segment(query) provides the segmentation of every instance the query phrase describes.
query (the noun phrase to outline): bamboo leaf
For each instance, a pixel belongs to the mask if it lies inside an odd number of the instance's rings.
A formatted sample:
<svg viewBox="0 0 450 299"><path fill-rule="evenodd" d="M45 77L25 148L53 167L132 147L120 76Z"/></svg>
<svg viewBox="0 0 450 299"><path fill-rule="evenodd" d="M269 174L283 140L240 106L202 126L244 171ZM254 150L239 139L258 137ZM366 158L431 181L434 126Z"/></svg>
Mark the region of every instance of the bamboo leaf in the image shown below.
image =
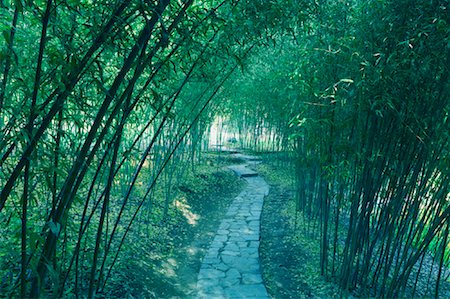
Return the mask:
<svg viewBox="0 0 450 299"><path fill-rule="evenodd" d="M54 235L58 236L60 232L61 228L61 224L56 222L56 223L52 221L48 221L50 222L47 222L47 224L50 230Z"/></svg>
<svg viewBox="0 0 450 299"><path fill-rule="evenodd" d="M3 29L2 34L4 38L6 43L9 45L10 41L10 34L8 30L4 30Z"/></svg>
<svg viewBox="0 0 450 299"><path fill-rule="evenodd" d="M23 12L23 4L21 0L14 0L15 6L18 10L20 14L21 13Z"/></svg>

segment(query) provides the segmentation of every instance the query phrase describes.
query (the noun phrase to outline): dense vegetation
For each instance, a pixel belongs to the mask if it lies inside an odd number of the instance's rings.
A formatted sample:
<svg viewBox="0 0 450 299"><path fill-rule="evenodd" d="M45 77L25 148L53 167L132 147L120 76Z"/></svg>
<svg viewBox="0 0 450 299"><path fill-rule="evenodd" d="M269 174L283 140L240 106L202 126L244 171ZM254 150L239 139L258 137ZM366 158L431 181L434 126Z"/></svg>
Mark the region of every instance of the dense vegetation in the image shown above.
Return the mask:
<svg viewBox="0 0 450 299"><path fill-rule="evenodd" d="M438 297L439 283L444 279L443 264L448 266L450 250L448 239L450 214L449 195L449 108L449 79L450 51L449 8L446 3L438 1L324 1L314 9L314 16L306 21L302 30L294 31L278 40L279 45L252 57L248 74L239 79L239 91L234 93L242 100L232 102L241 112L237 114L231 109L230 120L247 139L242 140L258 150L284 150L296 152L296 202L298 212L309 221L315 221L320 229L320 269L323 276L339 283L343 290L357 291L362 296L398 297L414 295L418 279L423 275L428 275L434 284L434 294ZM432 255L437 265L425 267L427 255Z"/></svg>
<svg viewBox="0 0 450 299"><path fill-rule="evenodd" d="M205 163L204 152L208 148L210 127L219 117L241 146L260 151L281 151L295 169L296 209L304 224L317 224L321 275L357 295L391 297L414 294L421 275L432 277L436 297L449 263L450 250L448 238L450 221L449 174L450 6L443 0L349 0L343 1L321 0L217 0L149 1L4 0L0 2L0 158L0 275L2 296L24 297L81 295L91 297L107 289L110 279L132 253L128 239L144 241L171 215L178 188ZM431 267L425 262L430 255L435 261Z"/></svg>

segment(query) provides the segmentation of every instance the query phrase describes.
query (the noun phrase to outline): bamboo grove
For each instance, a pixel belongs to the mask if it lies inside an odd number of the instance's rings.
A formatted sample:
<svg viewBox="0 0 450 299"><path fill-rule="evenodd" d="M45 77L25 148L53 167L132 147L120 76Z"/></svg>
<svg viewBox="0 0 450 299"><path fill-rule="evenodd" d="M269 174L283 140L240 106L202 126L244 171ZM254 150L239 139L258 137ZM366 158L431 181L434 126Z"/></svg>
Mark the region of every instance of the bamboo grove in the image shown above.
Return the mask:
<svg viewBox="0 0 450 299"><path fill-rule="evenodd" d="M230 127L249 136L246 145L261 151L286 151L293 154L296 165L295 186L299 221L297 229L306 234L311 233L311 226L320 236L320 266L322 275L340 285L342 289L364 297L388 297L439 296L439 283L448 279L450 247L448 238L450 221L449 172L449 122L450 8L445 1L316 1L313 16L303 23L303 29L288 31L271 51L265 50L254 56L248 66L248 74L238 79L242 89L229 94L241 97L241 101L229 101L230 112L226 114ZM248 86L258 86L253 92Z"/></svg>
<svg viewBox="0 0 450 299"><path fill-rule="evenodd" d="M198 164L207 145L209 128L215 117L222 117L238 135L242 146L255 150L287 152L289 161L295 165L295 190L299 232L313 226L320 235L320 266L322 275L340 285L343 290L358 295L388 297L423 295L419 282L425 277L435 288L429 293L439 297L439 283L447 278L450 252L448 236L450 223L449 186L449 122L450 8L445 0L378 0L316 1L240 0L101 0L4 0L0 2L0 229L0 274L2 295L13 297L93 297L106 291L115 274L114 269L128 261L122 257L132 255L128 240L148 237L138 227L169 217L174 183Z"/></svg>
<svg viewBox="0 0 450 299"><path fill-rule="evenodd" d="M260 44L276 31L276 18L270 19L270 15L259 15L260 10L276 10L257 1L136 1L132 0L114 1L30 1L0 1L2 41L1 58L0 114L1 193L0 197L2 294L14 297L64 296L69 294L91 297L104 290L116 264L124 263L120 256L127 246L127 239L139 218L153 214L155 187L164 185L168 194L174 180L181 176L186 164L196 160L216 105L212 101L221 90L223 83L241 67L242 62L255 46ZM169 194L165 202L165 215L170 200Z"/></svg>

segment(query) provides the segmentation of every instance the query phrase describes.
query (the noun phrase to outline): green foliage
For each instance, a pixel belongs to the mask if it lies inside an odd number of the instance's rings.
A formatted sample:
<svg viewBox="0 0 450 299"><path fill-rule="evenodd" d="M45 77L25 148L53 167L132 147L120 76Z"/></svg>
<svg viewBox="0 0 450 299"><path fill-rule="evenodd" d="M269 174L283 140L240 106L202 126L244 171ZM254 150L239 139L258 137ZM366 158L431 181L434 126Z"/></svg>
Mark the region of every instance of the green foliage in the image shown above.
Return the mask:
<svg viewBox="0 0 450 299"><path fill-rule="evenodd" d="M1 225L0 274L2 292L12 296L78 295L91 297L105 289L116 265L123 266L122 253L130 255L134 249L125 241L146 223L146 231L159 236L169 233L149 224L180 218L170 207L184 192L198 198L208 193L209 179L225 182L225 178L200 168L209 140L209 129L217 116L226 121L242 147L281 154L274 159L288 171L295 169L295 208L320 223L319 263L323 277L333 277L346 290L360 289L362 294L389 296L419 293L404 288L424 271L418 266L429 251L439 253L450 214L448 199L449 94L450 24L446 1L375 1L294 1L236 0L216 1L27 1L17 0L0 2L0 209ZM206 157L206 163L219 167L234 160ZM187 173L199 173L199 177L187 177L187 186L175 187ZM338 234L340 222L348 223L345 238ZM448 265L448 253L444 251L440 261ZM170 240L159 237L170 250ZM434 281L438 294L440 273Z"/></svg>
<svg viewBox="0 0 450 299"><path fill-rule="evenodd" d="M448 121L449 93L448 5L442 1L316 1L311 7L314 13L303 20L303 27L275 39L277 47L257 49L247 73L230 84L236 92L230 92L228 110L223 114L228 116L246 147L258 150L272 151L289 150L296 154L296 208L320 225L320 266L323 277L334 278L344 289L371 296L401 296L424 295L432 289L407 288L406 285L419 285L425 274L421 261L440 252L445 227L449 221L447 154L449 125ZM438 294L441 275L430 270L428 275L435 286L432 291ZM342 223L346 223L346 234L338 234ZM448 265L449 261L444 253L440 263Z"/></svg>
<svg viewBox="0 0 450 299"><path fill-rule="evenodd" d="M266 41L281 26L275 23L259 26L279 13L277 3L267 6L250 1L106 1L3 1L0 8L1 56L0 75L0 181L1 189L0 210L6 225L2 226L2 234L13 238L2 239L1 277L7 277L8 284L2 287L2 292L14 296L67 295L71 293L90 297L105 287L116 263L121 263L120 252L130 252L126 239L133 231L144 211L150 220L176 218L169 208L178 195L173 184L188 171L202 163L201 155L214 112L213 98L220 93L224 82L243 64L251 48ZM155 194L164 198L152 215ZM209 190L192 190L200 196ZM224 178L212 175L218 182ZM25 272L33 273L28 277L23 276Z"/></svg>
<svg viewBox="0 0 450 299"><path fill-rule="evenodd" d="M225 211L226 204L241 187L242 183L232 173L225 170L217 170L214 166L200 165L195 172L187 171L183 177L176 183L172 201L169 208L168 215L164 216L164 188L158 188L154 193L152 209L148 211L144 211L138 229L129 237L130 241L127 245L108 286L104 291L104 296L119 298L130 296L139 297L143 296L156 297L186 296L186 292L191 291L184 286L180 286L181 273L184 263L199 263L198 259L192 262L192 253L186 251L193 247L198 234L206 234L206 229L213 229L209 234L214 232L215 226L210 227L210 222L218 222L221 218L211 217L219 211Z"/></svg>

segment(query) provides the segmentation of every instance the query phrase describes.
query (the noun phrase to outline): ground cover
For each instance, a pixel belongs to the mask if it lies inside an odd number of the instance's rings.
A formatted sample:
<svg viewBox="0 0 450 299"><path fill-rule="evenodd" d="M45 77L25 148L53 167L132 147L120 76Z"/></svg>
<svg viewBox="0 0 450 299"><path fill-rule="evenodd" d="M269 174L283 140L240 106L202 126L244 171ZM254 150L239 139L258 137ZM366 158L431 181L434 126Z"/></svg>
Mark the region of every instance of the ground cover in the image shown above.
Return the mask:
<svg viewBox="0 0 450 299"><path fill-rule="evenodd" d="M122 258L127 263L121 263L121 267L116 270L117 276L110 282L108 290L103 294L104 298L194 298L198 272L203 257L229 204L242 188L243 184L232 172L223 167L228 164L242 162L225 155L208 154L202 166L197 167L195 172L189 172L183 180L177 187L179 192L169 210L170 215L154 229L155 234L143 242L142 240L130 241L128 245L131 250L127 250L127 255Z"/></svg>
<svg viewBox="0 0 450 299"><path fill-rule="evenodd" d="M356 289L347 294L342 294L339 287L333 277L328 280L324 279L320 272L320 246L319 223L303 216L301 212L296 210L294 186L293 181L294 168L274 154L263 155L265 163L259 165L255 168L266 180L270 186L270 194L266 197L263 209L261 224L261 242L260 253L264 279L269 293L274 298L305 298L309 297L328 298L335 298L341 296L364 298L371 297L365 293L361 293L361 289ZM405 296L411 297L414 292L416 297L423 298L433 297L435 286L435 278L437 271L437 263L433 261L431 254L428 254L421 265L425 270L418 278L417 286L414 290L415 274L405 291ZM440 288L440 298L450 298L449 280L442 280ZM344 231L346 223L343 219L339 229ZM430 280L429 273L433 273Z"/></svg>

